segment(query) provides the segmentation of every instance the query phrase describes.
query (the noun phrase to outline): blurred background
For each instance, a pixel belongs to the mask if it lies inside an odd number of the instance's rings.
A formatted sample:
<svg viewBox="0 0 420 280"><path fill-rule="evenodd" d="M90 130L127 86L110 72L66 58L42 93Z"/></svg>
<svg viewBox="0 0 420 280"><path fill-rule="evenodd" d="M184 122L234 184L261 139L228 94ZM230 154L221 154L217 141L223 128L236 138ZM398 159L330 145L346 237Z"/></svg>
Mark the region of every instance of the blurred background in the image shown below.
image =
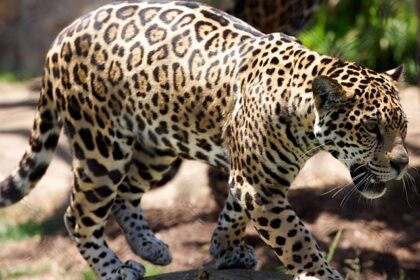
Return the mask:
<svg viewBox="0 0 420 280"><path fill-rule="evenodd" d="M265 32L281 31L291 33L300 30L296 35L308 47L317 51L357 62L376 70L387 70L403 63L406 67L406 78L409 83L415 83L418 79L419 47L415 39L419 37L417 17L420 7L419 0L367 0L363 1L335 0L209 0L204 1L238 16ZM78 16L111 1L97 0L0 0L0 73L10 79L30 78L41 74L44 56L50 44L61 29ZM286 6L290 9L279 17L276 13L276 6ZM269 3L264 10L264 5L258 3ZM304 14L305 7L311 11ZM291 25L295 27L292 31Z"/></svg>
<svg viewBox="0 0 420 280"><path fill-rule="evenodd" d="M405 64L405 82L401 89L401 98L409 120L409 133L407 140L410 156L410 170L406 179L392 187L384 198L377 201L365 201L351 191L352 187L347 170L327 154L321 153L309 161L296 180L290 193L290 200L296 211L314 234L323 250L331 252L331 262L349 279L383 279L420 280L420 199L418 194L420 182L419 170L420 164L420 78L420 0L366 0L362 1L344 0L215 0L206 2L234 14L265 32L286 32L297 36L307 47L322 53L354 61L379 71L383 71ZM78 16L111 1L89 0L0 0L0 178L6 177L18 162L27 144L38 95L39 79L44 57L51 42L61 29ZM65 138L61 137L55 158L46 175L35 190L21 202L14 206L0 211L0 279L96 279L66 234L62 220L63 213L68 204L71 180L70 171L71 158ZM142 204L151 226L173 251L174 262L166 267L145 266L151 274L194 268L211 261L208 252L209 243L226 191L226 176L198 162L183 161L163 185L147 193ZM248 242L256 247L260 269L282 271L282 267L269 248L264 246L251 226L248 230ZM111 246L123 258L134 258L115 222L111 221L107 230L107 236Z"/></svg>

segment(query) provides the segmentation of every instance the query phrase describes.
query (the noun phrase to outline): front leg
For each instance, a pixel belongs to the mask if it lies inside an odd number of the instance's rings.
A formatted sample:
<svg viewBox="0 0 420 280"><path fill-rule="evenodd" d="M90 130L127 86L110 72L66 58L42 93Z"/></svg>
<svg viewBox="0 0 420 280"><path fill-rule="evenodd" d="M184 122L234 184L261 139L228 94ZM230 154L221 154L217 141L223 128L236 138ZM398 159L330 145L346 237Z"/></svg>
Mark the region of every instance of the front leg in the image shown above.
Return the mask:
<svg viewBox="0 0 420 280"><path fill-rule="evenodd" d="M215 259L217 268L221 269L230 268L254 268L256 264L256 259L253 248L244 242L245 230L249 219L245 212L245 209L237 202L235 197L229 192L225 205L218 219L218 224L213 234L210 249L210 253Z"/></svg>
<svg viewBox="0 0 420 280"><path fill-rule="evenodd" d="M286 196L286 188L277 187L273 188L260 184L251 185L245 177L232 172L231 177L232 187L231 191L234 195L240 205L244 208L260 236L268 245L272 247L279 258L286 268L298 278L295 279L343 279L338 272L328 265L314 238L295 213L288 202Z"/></svg>

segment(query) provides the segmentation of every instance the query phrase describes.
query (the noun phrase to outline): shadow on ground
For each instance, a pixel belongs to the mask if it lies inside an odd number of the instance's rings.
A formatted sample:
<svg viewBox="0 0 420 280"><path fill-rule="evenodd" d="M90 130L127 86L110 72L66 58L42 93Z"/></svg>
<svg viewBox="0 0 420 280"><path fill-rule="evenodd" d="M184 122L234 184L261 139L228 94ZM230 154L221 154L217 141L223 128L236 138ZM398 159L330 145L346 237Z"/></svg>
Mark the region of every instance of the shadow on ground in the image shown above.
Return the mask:
<svg viewBox="0 0 420 280"><path fill-rule="evenodd" d="M293 207L315 236L324 251L328 251L337 232L343 228L342 236L334 255L333 264L343 273L348 275L349 279L398 279L413 280L420 279L420 199L418 187L420 183L420 177L417 169L413 168L409 172L413 180L406 180L405 191L402 183L397 183L390 187L385 197L374 201L367 201L355 193L346 197L350 190L351 186L335 195L334 187L326 188L300 188L290 192L289 199ZM264 260L263 267L272 267L276 265L277 261L271 251L263 246L264 255L271 256ZM249 241L258 247L262 245L262 241L250 237Z"/></svg>

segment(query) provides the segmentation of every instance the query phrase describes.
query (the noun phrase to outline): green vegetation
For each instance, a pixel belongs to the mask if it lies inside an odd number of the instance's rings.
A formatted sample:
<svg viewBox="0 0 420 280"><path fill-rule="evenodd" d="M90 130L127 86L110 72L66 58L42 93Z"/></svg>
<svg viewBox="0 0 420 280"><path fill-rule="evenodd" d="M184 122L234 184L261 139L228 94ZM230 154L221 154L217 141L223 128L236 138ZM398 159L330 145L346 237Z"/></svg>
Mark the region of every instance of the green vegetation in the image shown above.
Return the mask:
<svg viewBox="0 0 420 280"><path fill-rule="evenodd" d="M35 269L34 268L22 266L23 267L12 268L14 269L8 269L1 271L0 272L0 278L1 280L12 279L18 279L27 276L32 276L36 275L43 274L49 271L51 269L47 266L43 266Z"/></svg>
<svg viewBox="0 0 420 280"><path fill-rule="evenodd" d="M42 225L31 221L26 223L20 224L13 226L2 224L0 226L0 242L10 240L22 240L33 236L42 234L43 230Z"/></svg>
<svg viewBox="0 0 420 280"><path fill-rule="evenodd" d="M329 249L327 254L326 261L329 263L331 263L332 260L339 243L343 230L344 229L339 229L341 230L338 230L335 236L332 244Z"/></svg>
<svg viewBox="0 0 420 280"><path fill-rule="evenodd" d="M143 263L144 267L145 265L146 272L145 277L153 276L163 274L164 272L163 268L149 263Z"/></svg>
<svg viewBox="0 0 420 280"><path fill-rule="evenodd" d="M322 7L316 15L312 25L297 37L308 47L319 52L356 62L378 71L384 71L394 68L403 63L406 68L406 81L414 84L418 78L418 70L416 64L416 40L417 22L414 1L408 0L369 0L363 1L341 0L339 1L329 1L329 6Z"/></svg>
<svg viewBox="0 0 420 280"><path fill-rule="evenodd" d="M31 71L18 71L16 72L8 70L0 70L0 82L18 82L25 81L25 80L33 78L37 76L37 74Z"/></svg>
<svg viewBox="0 0 420 280"><path fill-rule="evenodd" d="M16 73L9 71L0 71L0 82L15 82L21 80Z"/></svg>
<svg viewBox="0 0 420 280"><path fill-rule="evenodd" d="M399 273L399 280L405 280L406 278L404 269L400 268Z"/></svg>
<svg viewBox="0 0 420 280"><path fill-rule="evenodd" d="M39 223L34 220L29 221L15 225L11 225L6 223L0 223L0 243L8 240L21 240L29 238L36 235L48 235L58 231L63 228L64 228L64 224L61 218L54 217L54 219L47 220L43 222Z"/></svg>
<svg viewBox="0 0 420 280"><path fill-rule="evenodd" d="M352 273L353 279L360 279L361 271L360 254L360 250L356 249L355 251L355 255L356 255L354 259L347 259L343 261L349 266L349 267ZM350 275L351 274L347 273L345 279L345 280L350 279Z"/></svg>
<svg viewBox="0 0 420 280"><path fill-rule="evenodd" d="M281 273L287 273L287 271L286 267L282 266L277 266L275 267L270 267L263 269L266 271Z"/></svg>
<svg viewBox="0 0 420 280"><path fill-rule="evenodd" d="M80 280L95 280L97 279L95 274L91 269L87 269L83 271L82 270L82 274Z"/></svg>

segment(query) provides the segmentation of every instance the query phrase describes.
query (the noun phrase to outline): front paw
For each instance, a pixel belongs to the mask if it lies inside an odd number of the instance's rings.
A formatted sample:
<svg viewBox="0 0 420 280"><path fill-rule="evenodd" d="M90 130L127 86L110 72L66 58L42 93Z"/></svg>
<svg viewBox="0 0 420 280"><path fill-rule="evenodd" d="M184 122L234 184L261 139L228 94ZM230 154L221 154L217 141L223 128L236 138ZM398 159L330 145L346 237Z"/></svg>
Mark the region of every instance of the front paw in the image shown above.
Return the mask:
<svg viewBox="0 0 420 280"><path fill-rule="evenodd" d="M128 261L121 265L117 271L116 274L116 278L114 279L123 280L136 280L143 279L144 273L145 275L145 270L144 266L134 261L130 260L128 260Z"/></svg>
<svg viewBox="0 0 420 280"><path fill-rule="evenodd" d="M156 265L165 265L169 264L172 260L172 256L168 246L162 241L154 237L149 237L149 238L141 242L141 248L135 251L139 256L148 261Z"/></svg>
<svg viewBox="0 0 420 280"><path fill-rule="evenodd" d="M165 265L169 264L172 260L172 256L169 247L164 242L159 239L150 231L146 231L140 234L132 232L126 234L127 240L132 250L135 254L148 261L156 265Z"/></svg>
<svg viewBox="0 0 420 280"><path fill-rule="evenodd" d="M251 269L255 267L257 263L255 255L252 246L245 244L227 250L219 254L216 259L216 265L218 269L241 268L247 269Z"/></svg>

